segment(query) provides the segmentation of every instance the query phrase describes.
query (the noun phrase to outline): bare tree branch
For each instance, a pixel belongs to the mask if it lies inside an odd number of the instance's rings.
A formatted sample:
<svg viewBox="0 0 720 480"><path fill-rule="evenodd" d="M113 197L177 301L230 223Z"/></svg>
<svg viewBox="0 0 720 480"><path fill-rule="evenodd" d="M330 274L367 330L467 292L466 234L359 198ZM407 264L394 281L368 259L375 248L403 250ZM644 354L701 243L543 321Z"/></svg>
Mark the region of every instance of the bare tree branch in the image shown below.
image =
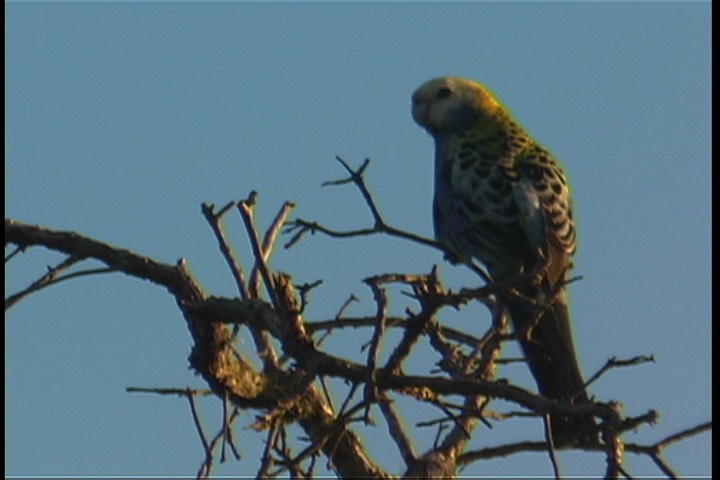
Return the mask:
<svg viewBox="0 0 720 480"><path fill-rule="evenodd" d="M49 284L98 271L117 271L163 286L175 299L193 339L190 364L211 390L128 387L127 391L187 397L205 456L197 476L204 479L212 472L214 448L221 447L220 462L224 461L226 445L240 458L233 440L233 423L242 409L258 410L252 429L268 431L256 478L285 474L293 478L312 477L318 454L327 458L327 467L343 478L391 478L370 459L360 438L350 427L358 421L370 422L369 409L376 403L387 424L389 436L406 464L405 478L446 478L454 476L457 469L472 462L532 451L548 453L555 478L561 478L555 450L572 448L606 455L605 478L632 477L623 464L624 452L647 456L668 479L679 477L660 455L670 445L711 429L711 421L666 437L652 445L625 444L621 433L657 422L658 412L651 410L636 416L623 416L618 402L593 401L576 405L552 400L494 377L497 364L514 360L499 358L503 343L529 334L534 325L509 335L506 316L496 294L513 295L534 309L536 322L553 299L538 300L522 296L523 287L538 272L492 283L482 269L474 265L467 266L487 281L487 285L455 292L444 289L434 267L429 274L383 273L365 279L375 298L374 313L345 318L344 311L357 298L350 294L333 320L307 321L308 292L321 282L293 286L290 275L272 270L267 261L293 204L285 202L260 241L254 217L255 191L246 200L228 203L218 211L209 203L201 207L239 291L239 298L225 299L206 295L181 260L172 266L71 232L51 230L6 219L6 241L17 246L5 262L31 246L43 246L68 256L26 289L6 299L6 308ZM555 446L546 420L546 442L522 442L465 452L479 421L491 428L491 422L522 416L546 417L551 414L574 416L592 415L600 419L603 443L596 445ZM341 232L299 219L289 223L285 230L295 234L286 247L315 231L340 238L382 233L448 253L434 241L387 225L363 179L369 160L354 170L340 157L336 158L350 176L323 185L355 185L374 219L372 228ZM432 446L421 455L415 453L412 432L403 426L402 414L389 399L397 395L441 409L443 418L416 424L420 427L438 424L438 434ZM322 340L339 329L373 327L365 364L320 350ZM253 265L248 283L224 233L220 217L237 206L251 247ZM438 318L449 309L460 310L477 300L489 308L487 328L477 336L439 324ZM211 394L224 402L222 424L215 438L208 442L201 426L193 397ZM401 292L417 304L400 316L389 316L386 284L407 285L413 292ZM411 375L402 372L412 352L435 355L438 369L435 373ZM246 360L247 346L235 344L233 329L246 326L254 337L254 353L264 361L261 373ZM653 361L652 356L639 356L624 360L613 357L587 382L587 386L612 369ZM347 385L339 412L335 407L326 379L339 379ZM76 272L60 277L59 273L88 258L106 264L101 270ZM498 398L522 410L505 413L492 412L487 406ZM286 426L295 423L305 432L299 439L290 439ZM387 363L378 366L381 347L389 350ZM402 328L401 336L384 335L388 328ZM259 281L262 279L269 303L261 299ZM282 348L283 360L278 362L274 348ZM461 396L462 401L447 402L447 395ZM365 394L350 406L360 387ZM316 342L312 335L325 332Z"/></svg>
<svg viewBox="0 0 720 480"><path fill-rule="evenodd" d="M220 211L215 213L213 204L205 203L201 204L201 210L204 217L210 226L217 240L222 255L228 265L242 299L246 300L250 298L249 291L240 265L228 243L221 225L222 216L233 207L237 204L234 202L228 202Z"/></svg>
<svg viewBox="0 0 720 480"><path fill-rule="evenodd" d="M285 202L274 219L271 225L266 232L264 236L261 248L262 254L262 261L267 262L274 247L277 236L285 223L287 217L294 207L294 204L290 202ZM250 283L256 292L260 289L258 288L261 270L261 263L256 259L255 263L252 270L250 278Z"/></svg>
<svg viewBox="0 0 720 480"><path fill-rule="evenodd" d="M303 234L319 232L335 238L344 238L371 235L382 233L401 238L445 252L445 248L436 241L389 226L382 218L362 175L369 164L370 160L366 159L358 169L354 171L341 157L335 157L351 176L345 179L324 182L322 186L339 185L353 183L360 191L372 215L374 223L374 227L343 232L332 230L322 226L316 222L309 222L301 219L297 219L289 223L285 233L296 232L289 242L285 244L285 248L289 248L299 241Z"/></svg>
<svg viewBox="0 0 720 480"><path fill-rule="evenodd" d="M377 397L378 404L382 413L385 418L390 435L395 442L406 465L409 469L416 462L417 457L412 446L412 442L405 432L401 422L389 399L384 394Z"/></svg>
<svg viewBox="0 0 720 480"><path fill-rule="evenodd" d="M267 293L273 305L277 308L278 302L273 281L266 264L264 255L254 226L252 209L255 199L255 195L251 195L248 200L244 200L238 203L237 207L243 220L257 264L256 264L261 274L265 284Z"/></svg>
<svg viewBox="0 0 720 480"><path fill-rule="evenodd" d="M70 256L54 267L48 267L48 271L31 285L17 293L6 298L5 303L5 312L7 310L32 293L36 292L56 282L53 282L61 272L71 267L83 259L72 256ZM22 250L21 248L17 248L13 254L14 254Z"/></svg>
<svg viewBox="0 0 720 480"><path fill-rule="evenodd" d="M614 368L637 365L650 362L655 363L654 355L638 355L640 356L635 356L629 359L619 359L614 356L607 360L606 364L601 368L585 382L585 388L601 377L606 372Z"/></svg>
<svg viewBox="0 0 720 480"><path fill-rule="evenodd" d="M198 472L197 477L199 479L208 478L211 472L213 458L212 451L204 433L194 400L194 396L191 390L188 388L186 393L186 397L189 403L193 421L203 446L203 449L205 453L205 458Z"/></svg>

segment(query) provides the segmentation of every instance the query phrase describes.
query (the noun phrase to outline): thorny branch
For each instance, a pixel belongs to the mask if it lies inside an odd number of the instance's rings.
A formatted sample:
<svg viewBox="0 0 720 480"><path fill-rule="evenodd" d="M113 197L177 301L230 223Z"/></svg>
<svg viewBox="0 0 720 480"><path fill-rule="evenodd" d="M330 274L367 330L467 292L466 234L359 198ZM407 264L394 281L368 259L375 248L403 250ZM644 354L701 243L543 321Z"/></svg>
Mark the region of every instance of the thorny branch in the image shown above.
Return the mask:
<svg viewBox="0 0 720 480"><path fill-rule="evenodd" d="M359 421L368 423L370 407L378 405L391 437L406 465L406 477L446 478L467 464L523 452L548 450L548 442L523 442L464 451L477 423L505 421L518 416L544 416L548 414L594 415L599 419L604 441L601 445L570 447L606 454L606 478L630 475L623 464L623 453L646 455L668 479L678 476L660 455L669 445L711 429L711 421L671 435L649 446L622 442L621 433L658 421L655 410L625 418L617 402L598 402L576 405L551 400L495 378L502 343L528 332L507 335L507 322L493 295L511 292L518 284L500 282L454 292L444 289L434 268L429 274L381 274L364 279L376 299L374 312L356 317L345 316L345 309L358 298L351 294L333 320L305 320L310 291L320 285L320 281L294 287L288 275L273 270L267 262L293 204L284 203L260 242L253 211L257 196L254 192L245 200L228 203L217 212L212 204L202 204L202 210L237 286L239 298L223 299L206 295L181 261L172 266L71 232L55 231L6 219L6 241L17 246L6 262L38 245L63 253L67 257L23 291L6 299L6 308L57 280L59 273L89 258L106 264L102 271L117 271L162 285L175 297L194 342L189 362L211 389L127 388L131 392L145 392L186 397L203 446L203 458L198 478L210 476L218 443L228 444L239 459L232 437L232 424L243 408L262 412L250 428L268 431L256 478L289 474L291 478L312 477L319 453L327 458L327 467L342 477L391 478L370 459L360 438L350 426ZM435 241L387 225L363 179L369 159L355 171L340 157L336 158L350 177L325 183L329 185L353 184L360 191L373 219L373 227L341 232L299 218L288 223L286 231L294 234L287 246L295 244L305 233L321 232L337 239L382 233L417 244L444 250ZM418 425L439 425L437 439L423 455L415 453L412 434L403 423L401 412L389 398L401 396L439 408L444 417ZM319 350L323 339L346 328L373 328L365 364ZM461 309L477 300L492 311L486 332L478 336L440 324L438 320L445 309ZM252 253L250 278L246 281L240 261L231 248L220 219L234 208L238 209ZM233 406L231 415L225 407L220 431L209 442L201 427L194 396L214 395ZM385 284L394 283L410 287L417 308L402 315L390 315ZM441 375L412 375L402 372L407 359L418 352L434 354ZM588 385L612 369L652 361L652 357L640 356L625 360L613 358L587 381ZM236 346L231 329L243 325L253 332L255 352ZM335 410L326 379L340 379L349 385L339 410ZM297 424L305 433L300 454L293 454L286 425ZM495 399L502 399L521 407L521 412L493 413L486 408ZM245 358L252 353L263 360L264 369L258 373ZM293 364L278 362L273 347L273 340ZM399 339L391 340L386 331L391 328L403 330ZM379 364L381 348L388 348L387 362ZM448 395L462 396L462 404L446 401ZM365 392L360 401L350 406L357 391ZM534 305L538 317L548 303ZM265 287L265 298L260 291L261 279Z"/></svg>

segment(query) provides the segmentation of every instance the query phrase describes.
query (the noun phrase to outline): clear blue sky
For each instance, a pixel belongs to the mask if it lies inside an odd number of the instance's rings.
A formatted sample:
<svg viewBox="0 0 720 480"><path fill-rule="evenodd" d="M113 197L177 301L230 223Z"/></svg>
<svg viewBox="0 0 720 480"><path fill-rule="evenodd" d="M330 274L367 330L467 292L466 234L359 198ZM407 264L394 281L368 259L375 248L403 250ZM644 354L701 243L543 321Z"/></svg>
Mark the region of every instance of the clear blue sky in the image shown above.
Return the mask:
<svg viewBox="0 0 720 480"><path fill-rule="evenodd" d="M285 199L297 202L296 215L340 228L367 226L371 220L357 192L350 187L320 188L320 182L344 176L333 159L336 153L357 166L366 156L373 160L366 177L387 220L398 227L431 236L432 141L409 117L410 95L419 84L437 75L459 75L482 81L497 94L519 121L563 162L572 183L580 237L575 272L586 278L569 289L576 341L586 376L594 372L611 356L655 355L657 363L613 372L590 388L597 399L621 401L628 416L658 409L660 423L626 435L628 442L648 443L711 418L711 130L711 3L313 4L81 4L5 4L6 217L79 232L172 263L183 256L209 293L234 296L233 283L200 212L201 201L221 204L259 190L258 220L265 226ZM195 475L203 455L184 399L125 393L126 386L205 387L186 367L191 338L171 297L162 289L118 274L67 281L29 298L6 314L5 468L8 475ZM359 281L366 275L391 271L426 272L442 259L437 252L389 238L332 242L316 235L273 257L272 266L291 273L297 283L326 280L312 295L307 319L330 319L351 292L363 299L348 314L372 314L371 295ZM710 433L670 448L665 456L683 477L710 473ZM469 466L465 475L552 475L547 456L526 454ZM255 419L250 411L238 419L237 439L244 460L216 467L216 474L255 474L263 437L243 429ZM32 250L6 267L6 294L20 289L62 257ZM477 433L471 449L541 435L540 421L511 420ZM402 473L402 463L376 410L377 428L360 430L374 459L393 473ZM566 475L597 475L604 467L603 455L563 452L559 454ZM464 315L448 315L440 321L478 334L488 326L485 314L479 308ZM331 350L362 359L359 347L372 332L356 331L327 344ZM442 279L453 288L477 281L459 268L441 264ZM238 218L230 218L227 230L247 266L250 256ZM200 402L203 424L214 433L220 424L218 401ZM408 427L441 414L401 402ZM626 455L627 468L634 476L659 474L648 459ZM534 390L527 370L520 365L500 369L500 375ZM435 431L417 433L416 451L427 450ZM395 290L391 306L399 314L407 304ZM407 370L425 371L430 362L415 358ZM495 402L497 411L513 406Z"/></svg>

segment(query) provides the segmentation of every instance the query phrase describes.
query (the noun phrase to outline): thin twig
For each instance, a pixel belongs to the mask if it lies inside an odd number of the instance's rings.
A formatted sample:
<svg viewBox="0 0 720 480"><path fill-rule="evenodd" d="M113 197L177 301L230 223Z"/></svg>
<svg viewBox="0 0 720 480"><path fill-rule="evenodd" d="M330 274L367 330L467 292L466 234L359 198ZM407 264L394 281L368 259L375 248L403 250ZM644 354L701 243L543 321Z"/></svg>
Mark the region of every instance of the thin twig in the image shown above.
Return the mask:
<svg viewBox="0 0 720 480"><path fill-rule="evenodd" d="M10 254L5 257L5 262L6 264L16 255L21 252L24 252L27 248L27 246L22 245L18 245Z"/></svg>
<svg viewBox="0 0 720 480"><path fill-rule="evenodd" d="M190 407L194 424L202 443L205 454L205 459L199 470L198 475L199 479L208 477L212 468L212 453L206 437L203 430L197 410L194 400L194 396L191 389L188 388L186 396L188 400Z"/></svg>
<svg viewBox="0 0 720 480"><path fill-rule="evenodd" d="M340 416L344 415L346 411L347 406L351 400L357 390L359 386L359 384L357 383L353 383L347 396L342 405L338 414Z"/></svg>
<svg viewBox="0 0 720 480"><path fill-rule="evenodd" d="M211 390L204 389L174 388L141 387L127 387L125 392L132 393L153 393L161 395L173 395L182 397L186 397L189 393L195 396L210 396L216 394Z"/></svg>
<svg viewBox="0 0 720 480"><path fill-rule="evenodd" d="M613 368L639 365L645 363L655 363L654 355L639 355L628 359L619 359L614 356L608 359L604 365L593 375L585 382L584 389L601 377L605 373Z"/></svg>
<svg viewBox="0 0 720 480"><path fill-rule="evenodd" d="M210 451L214 451L220 441L227 442L230 447L233 454L237 460L242 459L234 443L232 436L232 429L228 429L227 432L223 424L221 427L209 443ZM242 411L240 407L236 405L227 422L230 427L232 424Z"/></svg>
<svg viewBox="0 0 720 480"><path fill-rule="evenodd" d="M399 370L403 361L409 356L412 348L417 342L425 331L427 326L433 321L434 316L443 304L438 300L442 297L443 293L437 278L435 267L429 275L421 275L411 283L415 295L418 299L422 310L416 315L408 314L409 319L402 338L389 357L384 369L390 372L394 372Z"/></svg>
<svg viewBox="0 0 720 480"><path fill-rule="evenodd" d="M296 219L286 225L285 233L295 233L288 242L284 243L284 248L289 249L295 244L307 233L315 234L315 232L320 232L332 238L348 238L360 236L365 236L378 234L383 232L374 227L347 231L340 231L329 229L314 221L312 222L301 219Z"/></svg>
<svg viewBox="0 0 720 480"><path fill-rule="evenodd" d="M334 415L335 410L332 398L327 387L326 381L324 376L319 376L319 380L326 400L330 409L333 413Z"/></svg>
<svg viewBox="0 0 720 480"><path fill-rule="evenodd" d="M71 267L78 262L82 260L82 258L71 255L54 267L48 267L46 273L26 288L10 296L5 299L5 312L25 297L50 285L59 281L55 280L59 273ZM109 269L105 268L101 270L108 271ZM96 273L100 272L92 272Z"/></svg>
<svg viewBox="0 0 720 480"><path fill-rule="evenodd" d="M366 419L369 424L369 411L371 402L377 397L376 386L377 355L379 350L381 338L384 333L387 315L387 298L384 290L377 283L367 278L365 282L370 287L373 292L377 307L376 314L376 323L368 352L367 361L367 381L365 389L365 396L367 403L365 414Z"/></svg>
<svg viewBox="0 0 720 480"><path fill-rule="evenodd" d="M221 440L229 445L232 452L236 460L240 460L241 456L235 444L232 433L232 424L241 412L241 408L237 404L234 408L227 421L227 431L223 425L210 443L210 448L214 451L216 445Z"/></svg>
<svg viewBox="0 0 720 480"><path fill-rule="evenodd" d="M681 431L675 434L673 434L663 439L655 444L656 447L661 449L665 448L671 444L711 429L712 427L712 421L708 421L694 427L689 428Z"/></svg>
<svg viewBox="0 0 720 480"><path fill-rule="evenodd" d="M308 297L309 292L323 283L323 279L319 279L314 282L310 283L306 283L301 285L295 285L295 289L296 288L300 297L300 306L298 312L299 314L303 314L309 302Z"/></svg>
<svg viewBox="0 0 720 480"><path fill-rule="evenodd" d="M317 341L316 344L319 347L323 342L331 333L333 328L344 326L344 320L341 319L343 313L353 301L358 303L359 299L352 293L347 300L343 304L336 315L334 320L325 323L325 325L328 325L327 330ZM375 317L371 318L367 318L367 326L374 326L376 322ZM311 327L311 324L307 324L307 330L310 335L318 329ZM312 325L320 326L318 323L314 323ZM318 322L323 323L325 322Z"/></svg>
<svg viewBox="0 0 720 480"><path fill-rule="evenodd" d="M654 453L649 456L656 465L669 479L674 480L678 480L679 477L677 475L673 470L658 454Z"/></svg>
<svg viewBox="0 0 720 480"><path fill-rule="evenodd" d="M560 470L555 451L555 448L553 439L553 435L551 427L550 415L548 414L543 415L544 431L546 441L547 449L548 456L552 466L555 480L559 480L561 478L560 474Z"/></svg>
<svg viewBox="0 0 720 480"><path fill-rule="evenodd" d="M376 317L345 317L331 320L308 322L306 328L308 334L313 334L321 330L325 330L330 331L337 328L349 328L374 327L376 322ZM449 339L469 345L475 345L480 341L477 337L459 330L440 325L438 327L443 335ZM405 318L388 316L386 324L386 328L404 328L409 321ZM509 360L501 360L506 363Z"/></svg>
<svg viewBox="0 0 720 480"><path fill-rule="evenodd" d="M622 465L619 465L617 468L622 475L629 480L633 480L633 478Z"/></svg>
<svg viewBox="0 0 720 480"><path fill-rule="evenodd" d="M547 450L547 442L532 442L524 441L516 443L484 448L479 450L466 452L458 457L458 465L465 465L480 460L485 460L504 457L525 452L539 452ZM691 435L697 435L712 428L712 422L706 422L669 436L651 445L641 445L629 443L624 445L625 451L639 455L648 455L668 478L677 478L676 474L668 467L658 455L658 445L663 444L670 439L674 441L686 438ZM601 444L593 445L583 445L577 444L558 447L563 450L568 449L601 452L607 447Z"/></svg>
<svg viewBox="0 0 720 480"><path fill-rule="evenodd" d="M300 240L305 233L314 233L318 231L331 237L342 238L371 235L383 233L434 248L446 253L449 253L441 244L433 240L389 226L384 221L364 181L363 174L371 161L367 158L357 170L353 170L344 160L336 156L336 158L351 176L345 179L324 182L323 186L354 183L360 191L372 215L374 222L374 227L347 231L334 231L315 222L310 222L300 219L295 220L287 225L286 233L297 231L290 241L285 244L285 248L289 248Z"/></svg>
<svg viewBox="0 0 720 480"><path fill-rule="evenodd" d="M267 262L273 250L277 236L283 226L288 215L294 207L294 203L285 201L278 212L272 223L265 233L263 240L261 249L263 262ZM251 272L249 284L256 293L259 289L260 275L260 263L256 260ZM252 197L253 203L256 197Z"/></svg>
<svg viewBox="0 0 720 480"><path fill-rule="evenodd" d="M272 466L273 462L271 457L270 452L275 444L277 438L278 430L277 426L280 419L274 419L270 428L269 427L268 435L266 439L266 444L264 448L263 454L261 457L261 464L255 479L260 480L264 478L268 478L268 469Z"/></svg>
<svg viewBox="0 0 720 480"><path fill-rule="evenodd" d="M370 159L366 158L356 172L340 157L336 155L336 160L341 163L346 170L350 175L350 179L359 189L366 203L370 209L376 226L383 226L385 224L364 181L363 174L365 170L369 165ZM335 183L340 185L341 182Z"/></svg>
<svg viewBox="0 0 720 480"><path fill-rule="evenodd" d="M402 424L390 402L383 392L377 398L378 405L385 418L388 428L390 434L397 446L407 468L409 468L416 461L417 457L413 449L411 441L403 429Z"/></svg>
<svg viewBox="0 0 720 480"><path fill-rule="evenodd" d="M444 423L448 421L446 419L442 419L442 420L438 425L437 431L433 443L433 450L437 450L440 444L440 439L443 431L447 429L447 425Z"/></svg>
<svg viewBox="0 0 720 480"><path fill-rule="evenodd" d="M351 294L348 298L343 304L336 315L335 318L337 320L341 318L344 312L349 306L351 303L355 302L359 302L359 298L354 295L355 294Z"/></svg>
<svg viewBox="0 0 720 480"><path fill-rule="evenodd" d="M230 430L229 426L228 409L228 394L225 390L222 400L222 426L221 430L222 434L221 455L220 462L224 463L226 458L225 453L226 447L228 443L229 434Z"/></svg>
<svg viewBox="0 0 720 480"><path fill-rule="evenodd" d="M461 430L463 434L467 439L471 438L470 432L462 422L461 424L461 418L455 415L443 402L439 401L432 401L431 403L440 408L447 417L446 420L449 419L454 423L457 428Z"/></svg>
<svg viewBox="0 0 720 480"><path fill-rule="evenodd" d="M252 248L253 253L265 284L266 290L273 306L277 309L279 304L273 281L263 256L253 221L253 217L251 205L248 201L240 201L237 206L241 214Z"/></svg>
<svg viewBox="0 0 720 480"><path fill-rule="evenodd" d="M201 206L201 212L210 226L217 240L220 251L228 266L235 281L238 291L243 299L247 300L250 296L247 284L241 267L228 243L221 225L221 218L229 209L236 205L236 202L229 202L217 213L214 212L214 205L209 203L203 203Z"/></svg>
<svg viewBox="0 0 720 480"><path fill-rule="evenodd" d="M622 432L630 430L636 430L638 426L644 424L648 424L652 425L656 423L659 417L659 413L654 410L650 410L644 414L638 416L632 417L627 417L623 419L619 427L619 431Z"/></svg>
<svg viewBox="0 0 720 480"><path fill-rule="evenodd" d="M218 213L214 213L214 204L203 203L201 209L217 240L221 252L232 274L239 292L243 301L253 297L257 297L257 290L250 291L242 270L238 261L229 245L221 225L221 219L223 215L233 207L236 206L236 202L228 202ZM256 347L258 354L262 360L265 369L274 368L278 368L277 359L276 355L268 338L266 333L260 331L254 327L250 327L249 329ZM253 192L249 198L254 199Z"/></svg>

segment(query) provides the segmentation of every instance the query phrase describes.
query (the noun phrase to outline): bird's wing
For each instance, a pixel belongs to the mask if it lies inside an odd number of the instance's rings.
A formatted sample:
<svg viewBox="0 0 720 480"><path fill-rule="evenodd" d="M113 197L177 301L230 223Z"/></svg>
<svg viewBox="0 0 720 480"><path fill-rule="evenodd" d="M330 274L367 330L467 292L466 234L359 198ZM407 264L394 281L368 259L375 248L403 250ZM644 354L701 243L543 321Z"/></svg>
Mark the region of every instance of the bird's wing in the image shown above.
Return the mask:
<svg viewBox="0 0 720 480"><path fill-rule="evenodd" d="M513 190L513 195L517 208L520 224L527 238L530 248L539 249L549 258L548 276L552 285L562 279L563 274L570 264L569 258L576 250L576 237L569 188L563 171L550 153L538 145L534 144L517 155L514 164L516 175Z"/></svg>

